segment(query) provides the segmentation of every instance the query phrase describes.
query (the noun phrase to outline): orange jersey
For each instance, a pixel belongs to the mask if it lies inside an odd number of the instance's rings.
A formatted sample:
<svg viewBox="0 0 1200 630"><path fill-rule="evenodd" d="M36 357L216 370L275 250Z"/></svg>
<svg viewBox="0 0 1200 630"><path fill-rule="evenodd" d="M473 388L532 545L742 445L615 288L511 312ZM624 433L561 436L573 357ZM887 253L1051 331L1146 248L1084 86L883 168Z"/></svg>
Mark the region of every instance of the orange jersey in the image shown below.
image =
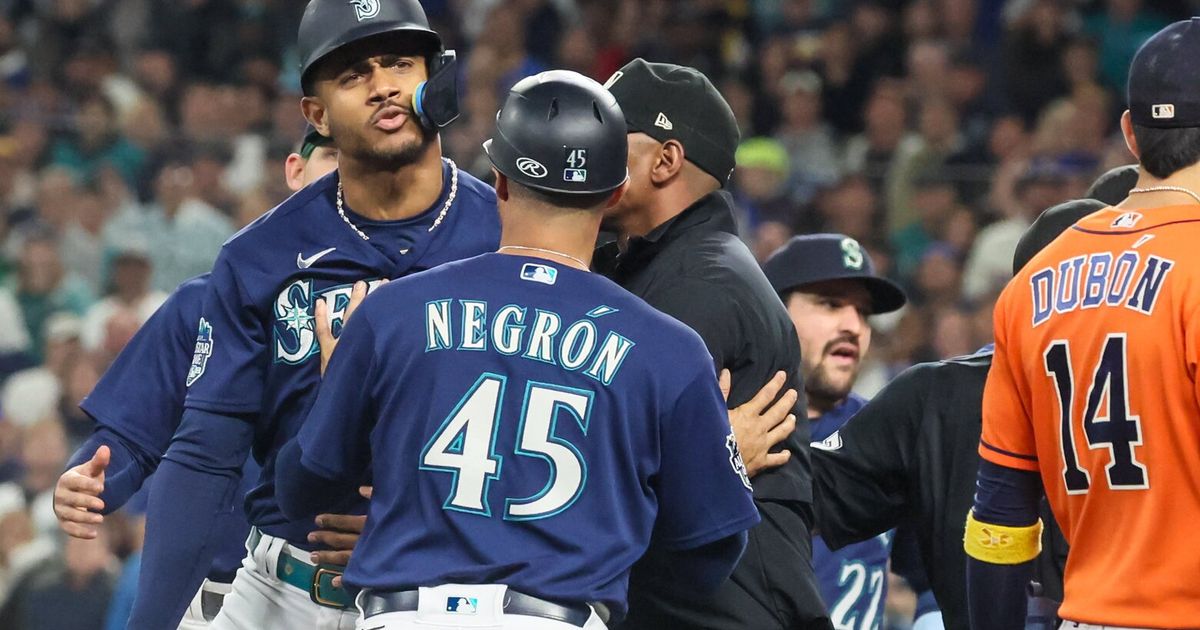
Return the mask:
<svg viewBox="0 0 1200 630"><path fill-rule="evenodd" d="M1196 379L1200 355L1200 206L1190 205L1135 211L1107 208L1084 218L1031 260L1004 290L995 309L996 352L985 390L980 456L998 465L1039 472L1054 514L1071 546L1065 572L1065 600L1058 614L1071 621L1128 627L1195 628L1200 622L1200 547L1193 537L1200 525L1200 390Z"/></svg>

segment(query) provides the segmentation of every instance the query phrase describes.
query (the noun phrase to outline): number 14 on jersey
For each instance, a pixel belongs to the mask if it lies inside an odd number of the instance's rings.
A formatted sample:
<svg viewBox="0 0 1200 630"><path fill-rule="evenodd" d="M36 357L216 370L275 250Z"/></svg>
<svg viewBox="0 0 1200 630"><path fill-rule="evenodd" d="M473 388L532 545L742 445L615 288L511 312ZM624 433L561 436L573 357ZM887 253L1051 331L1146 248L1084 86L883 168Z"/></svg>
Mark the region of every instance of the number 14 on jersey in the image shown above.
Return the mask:
<svg viewBox="0 0 1200 630"><path fill-rule="evenodd" d="M488 493L490 482L501 476L503 456L496 452L502 405L508 384L506 376L484 372L467 392L436 431L422 451L421 470L453 474L453 486L443 508L491 517ZM548 479L540 491L528 497L506 498L503 518L507 520L533 520L550 517L570 507L583 491L587 478L587 467L582 455L574 445L556 434L557 423L561 415L570 416L586 437L593 400L593 392L529 380L526 386L513 455L543 459L548 464Z"/></svg>

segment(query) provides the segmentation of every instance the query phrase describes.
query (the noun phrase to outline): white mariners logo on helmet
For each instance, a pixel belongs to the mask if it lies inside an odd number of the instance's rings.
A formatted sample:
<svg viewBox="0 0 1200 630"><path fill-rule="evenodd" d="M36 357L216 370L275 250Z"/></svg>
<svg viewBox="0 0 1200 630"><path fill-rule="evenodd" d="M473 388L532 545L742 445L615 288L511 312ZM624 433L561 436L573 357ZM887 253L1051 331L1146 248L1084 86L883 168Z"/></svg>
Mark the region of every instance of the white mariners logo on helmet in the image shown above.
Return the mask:
<svg viewBox="0 0 1200 630"><path fill-rule="evenodd" d="M531 177L538 179L546 177L548 173L548 169L541 163L531 158L525 157L521 157L516 160L516 167L523 173Z"/></svg>
<svg viewBox="0 0 1200 630"><path fill-rule="evenodd" d="M349 0L349 4L353 5L356 12L357 20L362 21L376 17L380 11L380 0Z"/></svg>

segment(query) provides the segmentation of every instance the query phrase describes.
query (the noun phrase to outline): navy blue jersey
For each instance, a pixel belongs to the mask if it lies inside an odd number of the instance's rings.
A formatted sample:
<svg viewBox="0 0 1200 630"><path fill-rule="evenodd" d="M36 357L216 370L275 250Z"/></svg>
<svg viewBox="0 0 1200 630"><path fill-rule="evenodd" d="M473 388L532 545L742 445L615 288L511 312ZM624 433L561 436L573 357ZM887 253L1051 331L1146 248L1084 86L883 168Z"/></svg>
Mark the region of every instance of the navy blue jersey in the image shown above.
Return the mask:
<svg viewBox="0 0 1200 630"><path fill-rule="evenodd" d="M813 555L814 571L831 620L835 628L850 628L854 630L877 630L882 622L887 594L888 566L894 532L887 532L864 541L847 545L835 551L830 550L820 536L813 536ZM857 394L851 394L842 404L812 421L811 429L812 439L817 442L823 441L837 431L868 402Z"/></svg>
<svg viewBox="0 0 1200 630"><path fill-rule="evenodd" d="M120 480L132 491L144 484L168 446L181 419L186 391L185 381L193 353L196 322L200 316L202 300L208 287L208 273L182 283L137 332L79 406L97 422L98 428L109 431L122 441L141 464L125 467L127 478ZM221 541L209 578L229 583L245 555L244 541L249 529L243 508L238 503L232 513L222 514L218 526L223 534L216 539ZM110 496L115 480L109 472L110 482L101 496L108 511L118 508L122 502ZM256 463L247 460L242 489L243 494L251 488L246 479L255 479L260 472ZM205 532L179 532L180 536L200 538ZM89 447L85 456L89 458L95 449Z"/></svg>
<svg viewBox="0 0 1200 630"><path fill-rule="evenodd" d="M374 492L366 527L344 577L352 586L389 590L450 583L503 583L528 594L561 601L603 601L620 617L625 613L628 571L652 540L668 550L693 549L748 529L759 521L708 352L698 335L601 276L534 258L489 253L388 284L366 300L345 330L311 413L298 437L303 467L328 480L374 480Z"/></svg>
<svg viewBox="0 0 1200 630"><path fill-rule="evenodd" d="M442 194L427 212L431 228L408 246L405 254L391 257L357 234L336 211L337 171L306 187L228 240L217 257L203 305L193 359L187 378L189 389L185 403L189 409L242 417L254 423L253 456L265 469L245 503L250 522L266 532L309 550L306 535L314 528L311 520L288 522L280 512L274 498L274 459L279 447L297 433L319 385L319 355L314 318L314 304L319 297L328 300L334 335L338 335L354 281L365 280L377 287L379 280L395 278L496 249L499 241L499 221L494 190L465 172L459 171L455 199L440 222L436 220L451 189L451 167L445 162ZM366 507L350 496L339 511L351 513Z"/></svg>

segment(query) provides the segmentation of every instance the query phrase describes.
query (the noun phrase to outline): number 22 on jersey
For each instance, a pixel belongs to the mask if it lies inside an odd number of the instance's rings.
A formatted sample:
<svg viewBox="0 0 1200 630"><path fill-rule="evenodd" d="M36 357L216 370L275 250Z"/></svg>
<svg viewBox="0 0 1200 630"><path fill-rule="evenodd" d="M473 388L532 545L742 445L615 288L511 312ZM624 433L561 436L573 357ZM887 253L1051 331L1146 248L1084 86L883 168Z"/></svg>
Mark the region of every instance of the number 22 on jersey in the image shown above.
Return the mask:
<svg viewBox="0 0 1200 630"><path fill-rule="evenodd" d="M1082 423L1086 444L1089 449L1108 448L1109 460L1105 468L1108 485L1113 490L1141 490L1149 487L1146 467L1137 460L1135 450L1142 442L1140 418L1133 413L1129 406L1128 372L1126 357L1126 334L1114 333L1106 337L1088 388ZM1077 383L1072 370L1070 342L1056 339L1047 348L1044 354L1046 373L1055 383L1061 417L1060 442L1062 448L1064 485L1068 494L1082 494L1087 492L1092 482L1090 474L1079 463L1074 442L1073 421L1074 398ZM1107 406L1107 416L1100 411Z"/></svg>
<svg viewBox="0 0 1200 630"><path fill-rule="evenodd" d="M488 493L490 482L500 477L504 457L496 453L497 436L501 420L501 410L507 384L507 376L485 372L477 380L443 422L422 451L420 468L427 471L446 472L453 474L452 488L443 508L491 517ZM565 413L575 421L586 436L593 399L593 392L529 380L526 386L513 455L544 459L550 469L545 488L532 496L521 498L507 498L504 513L505 520L534 520L553 516L568 508L578 497L586 484L587 470L583 457L574 445L555 434L559 417Z"/></svg>

